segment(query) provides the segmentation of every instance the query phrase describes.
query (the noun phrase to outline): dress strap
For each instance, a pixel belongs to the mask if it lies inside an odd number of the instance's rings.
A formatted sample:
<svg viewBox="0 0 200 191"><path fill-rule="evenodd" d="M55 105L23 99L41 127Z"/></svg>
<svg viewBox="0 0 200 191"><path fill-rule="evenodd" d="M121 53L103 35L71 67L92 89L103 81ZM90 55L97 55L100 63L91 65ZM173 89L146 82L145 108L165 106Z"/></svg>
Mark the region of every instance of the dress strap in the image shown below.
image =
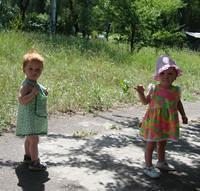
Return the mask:
<svg viewBox="0 0 200 191"><path fill-rule="evenodd" d="M26 78L22 83L22 85L28 85L26 84L33 86L31 87L37 86L37 82L35 81L30 80Z"/></svg>
<svg viewBox="0 0 200 191"><path fill-rule="evenodd" d="M22 85L27 85L27 84L33 87L37 87L40 91L41 94L44 95L45 95L45 90L46 88L42 85L40 84L36 81L31 80L26 78L22 83Z"/></svg>

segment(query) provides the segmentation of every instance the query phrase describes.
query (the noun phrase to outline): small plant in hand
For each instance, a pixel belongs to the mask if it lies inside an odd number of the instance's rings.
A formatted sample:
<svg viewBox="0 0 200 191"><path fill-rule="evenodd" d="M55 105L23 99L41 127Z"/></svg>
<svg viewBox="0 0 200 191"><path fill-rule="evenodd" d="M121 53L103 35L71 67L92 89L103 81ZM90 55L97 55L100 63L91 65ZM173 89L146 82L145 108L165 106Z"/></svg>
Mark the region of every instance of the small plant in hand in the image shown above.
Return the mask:
<svg viewBox="0 0 200 191"><path fill-rule="evenodd" d="M128 91L130 87L130 81L129 81L125 79L124 80L120 80L119 83L120 86L124 94L126 94Z"/></svg>

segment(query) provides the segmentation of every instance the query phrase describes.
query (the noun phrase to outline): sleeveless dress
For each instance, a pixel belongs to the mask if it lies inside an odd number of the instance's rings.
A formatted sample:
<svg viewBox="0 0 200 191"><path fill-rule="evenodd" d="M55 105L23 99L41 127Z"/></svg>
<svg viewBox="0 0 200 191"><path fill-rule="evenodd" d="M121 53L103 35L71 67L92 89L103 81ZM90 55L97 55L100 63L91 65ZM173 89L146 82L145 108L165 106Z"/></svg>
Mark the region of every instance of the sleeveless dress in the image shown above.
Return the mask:
<svg viewBox="0 0 200 191"><path fill-rule="evenodd" d="M16 134L17 136L36 135L42 135L47 134L48 123L47 116L47 96L45 95L44 88L41 84L37 83L37 82L26 79L25 79L21 85L25 85L29 84L29 85L38 87L39 91L38 95L36 96L35 97L32 101L25 105L19 104L18 107L17 121L16 128Z"/></svg>
<svg viewBox="0 0 200 191"><path fill-rule="evenodd" d="M159 85L157 85L151 88L151 99L146 113L143 119L141 127L141 134L146 141L157 141L168 140L177 141L179 137L179 123L177 106L178 102L180 99L180 88L177 86L173 86L169 89L164 89L159 87Z"/></svg>

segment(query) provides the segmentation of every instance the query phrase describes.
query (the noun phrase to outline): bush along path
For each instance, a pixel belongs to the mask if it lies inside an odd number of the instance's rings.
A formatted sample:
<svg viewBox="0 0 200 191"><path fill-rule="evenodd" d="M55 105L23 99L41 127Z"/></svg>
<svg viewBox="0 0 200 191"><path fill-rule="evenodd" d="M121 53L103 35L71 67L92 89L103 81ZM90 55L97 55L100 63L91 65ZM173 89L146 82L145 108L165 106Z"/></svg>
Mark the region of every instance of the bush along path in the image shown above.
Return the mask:
<svg viewBox="0 0 200 191"><path fill-rule="evenodd" d="M191 103L184 101L184 106L189 119L189 124L185 125L181 125L181 136L179 141L175 143L169 143L167 147L167 158L170 163L176 167L176 171L168 173L163 172L160 178L156 180L152 180L143 174L144 149L145 143L139 138L139 123L145 112L145 107L141 106L137 106L126 108L122 108L94 114L68 116L66 115L50 116L49 121L49 136L41 137L39 148L41 161L47 162L48 170L44 172L32 172L28 170L27 166L21 163L23 156L23 138L18 138L12 133L4 133L0 138L0 190L5 191L7 190L12 191L19 190L38 191L42 190L53 191L118 191L177 191L200 190L200 183L199 179L200 175L200 165L199 161L200 155L200 101ZM156 163L156 153L153 157L153 162Z"/></svg>

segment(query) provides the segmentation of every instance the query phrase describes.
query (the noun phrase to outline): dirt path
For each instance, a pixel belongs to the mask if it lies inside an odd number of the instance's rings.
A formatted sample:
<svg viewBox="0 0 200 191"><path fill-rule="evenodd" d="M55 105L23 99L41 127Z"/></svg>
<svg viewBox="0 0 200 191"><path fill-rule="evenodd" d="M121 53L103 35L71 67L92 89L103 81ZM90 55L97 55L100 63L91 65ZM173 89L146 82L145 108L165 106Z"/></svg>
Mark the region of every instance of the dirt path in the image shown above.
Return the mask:
<svg viewBox="0 0 200 191"><path fill-rule="evenodd" d="M185 102L184 105L190 121L189 125L182 125L180 142L168 144L167 159L176 167L176 171L168 174L164 172L159 180L152 180L143 175L143 153L144 143L138 137L138 123L144 114L146 108L139 106L119 109L100 113L92 115L59 116L51 116L49 120L49 136L41 138L40 149L40 159L48 163L48 172L30 172L25 165L20 164L23 154L23 140L15 136L14 133L7 133L0 137L0 191L16 191L20 190L27 191L120 191L194 191L200 191L200 114L200 101L193 103ZM154 155L154 164L156 161L156 155Z"/></svg>

